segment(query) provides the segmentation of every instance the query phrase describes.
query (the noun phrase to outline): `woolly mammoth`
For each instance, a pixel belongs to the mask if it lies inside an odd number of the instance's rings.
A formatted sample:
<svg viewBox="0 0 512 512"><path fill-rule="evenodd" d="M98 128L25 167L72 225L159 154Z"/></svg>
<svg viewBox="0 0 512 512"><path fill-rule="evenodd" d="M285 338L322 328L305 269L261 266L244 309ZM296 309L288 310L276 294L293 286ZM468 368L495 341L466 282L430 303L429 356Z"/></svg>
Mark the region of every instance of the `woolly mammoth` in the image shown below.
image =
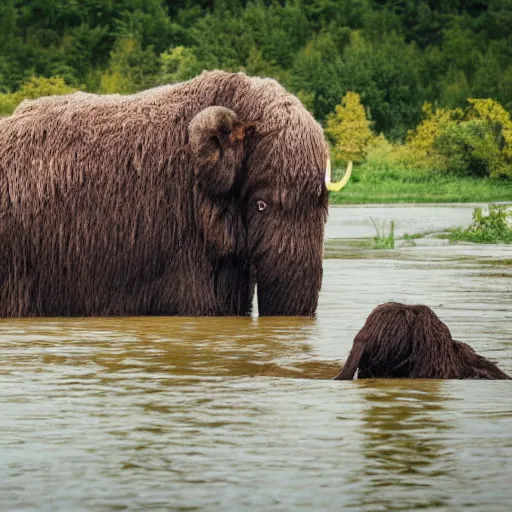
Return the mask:
<svg viewBox="0 0 512 512"><path fill-rule="evenodd" d="M452 339L449 329L435 314L431 309L423 305L407 305L391 302L380 305L374 309L367 319L365 324L355 337L351 351L344 367L335 379L342 380L351 380L358 371L358 378L419 378L442 379L511 379L493 363L477 353L467 344Z"/></svg>
<svg viewBox="0 0 512 512"><path fill-rule="evenodd" d="M256 284L261 315L314 315L322 278L322 248L327 209L327 192L324 176L328 154L321 128L298 100L275 81L216 71L205 73L188 82L157 88L129 96L78 93L23 102L13 115L0 121L0 316L155 315L241 315L249 313Z"/></svg>

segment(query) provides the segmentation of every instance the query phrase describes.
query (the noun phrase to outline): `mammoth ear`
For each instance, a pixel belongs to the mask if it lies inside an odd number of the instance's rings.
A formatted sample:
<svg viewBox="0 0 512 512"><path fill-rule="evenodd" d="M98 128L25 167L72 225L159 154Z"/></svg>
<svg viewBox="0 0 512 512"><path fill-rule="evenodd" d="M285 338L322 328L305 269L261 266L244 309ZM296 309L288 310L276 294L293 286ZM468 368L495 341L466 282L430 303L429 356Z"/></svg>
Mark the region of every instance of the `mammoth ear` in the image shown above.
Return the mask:
<svg viewBox="0 0 512 512"><path fill-rule="evenodd" d="M239 122L235 113L230 109L218 106L213 106L200 111L190 122L188 128L190 151L194 163L196 177L198 184L205 192L215 195L226 194L234 186L243 157L243 140L245 136L245 127Z"/></svg>

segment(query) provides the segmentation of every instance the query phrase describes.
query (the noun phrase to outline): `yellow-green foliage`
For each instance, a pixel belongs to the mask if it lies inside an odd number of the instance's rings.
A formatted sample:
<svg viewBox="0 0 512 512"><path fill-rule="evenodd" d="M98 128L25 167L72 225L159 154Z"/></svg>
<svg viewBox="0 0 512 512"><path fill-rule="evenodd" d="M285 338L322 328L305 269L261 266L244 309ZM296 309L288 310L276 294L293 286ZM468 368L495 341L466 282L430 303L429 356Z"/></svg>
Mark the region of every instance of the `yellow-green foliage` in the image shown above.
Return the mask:
<svg viewBox="0 0 512 512"><path fill-rule="evenodd" d="M500 104L491 99L468 99L469 106L465 109L458 108L449 110L441 108L434 110L431 104L425 104L423 108L425 118L416 128L408 133L406 143L393 155L401 154L403 165L417 168L428 167L433 170L446 171L473 176L508 177L512 177L512 122L508 113Z"/></svg>
<svg viewBox="0 0 512 512"><path fill-rule="evenodd" d="M435 142L447 129L456 125L459 120L463 118L463 110L459 108L451 110L440 108L434 110L432 104L426 102L422 108L425 118L415 129L408 132L405 145L401 149L404 165L410 164L421 167L428 167L435 170L445 170L446 166L446 162L441 156L435 148Z"/></svg>
<svg viewBox="0 0 512 512"><path fill-rule="evenodd" d="M129 61L132 56L140 51L140 43L134 38L128 37L117 40L113 51L110 53L110 64L108 69L101 74L100 83L100 92L108 94L118 93L121 94L127 94L135 92L135 87L128 75L129 67Z"/></svg>
<svg viewBox="0 0 512 512"><path fill-rule="evenodd" d="M492 131L497 147L500 153L500 161L497 167L491 171L491 176L496 177L512 177L512 120L510 115L498 102L491 99L473 99L471 98L467 100L471 106L468 112L468 119L476 118L487 123Z"/></svg>
<svg viewBox="0 0 512 512"><path fill-rule="evenodd" d="M76 90L66 84L62 78L58 77L47 78L34 76L27 82L22 85L20 89L12 93L8 93L0 94L0 115L8 115L12 113L18 104L25 99L34 99L45 96L68 94Z"/></svg>
<svg viewBox="0 0 512 512"><path fill-rule="evenodd" d="M371 123L367 118L364 108L360 101L360 97L357 93L349 91L342 99L341 104L337 105L334 113L327 117L326 132L333 144L333 154L334 158L346 161L351 160L359 163L365 159L374 137L374 135L370 128Z"/></svg>
<svg viewBox="0 0 512 512"><path fill-rule="evenodd" d="M7 93L0 93L0 116L5 116L11 114L15 108L17 104L14 99L13 94Z"/></svg>
<svg viewBox="0 0 512 512"><path fill-rule="evenodd" d="M200 72L201 69L196 57L191 49L182 46L178 46L168 50L160 55L162 79L163 83L173 83L183 81L191 78Z"/></svg>
<svg viewBox="0 0 512 512"><path fill-rule="evenodd" d="M100 75L100 81L99 92L109 94L114 93L127 94L139 91L154 86L160 71L160 59L155 55L151 46L149 46L143 49L140 38L131 34L118 39L115 43L110 55L109 67Z"/></svg>
<svg viewBox="0 0 512 512"><path fill-rule="evenodd" d="M414 151L408 146L404 144L389 142L382 133L373 139L367 155L366 161L373 167L383 169L388 173L393 173L399 169L410 168L416 171L426 169L430 170L431 168L425 161L425 155L420 157L418 151Z"/></svg>

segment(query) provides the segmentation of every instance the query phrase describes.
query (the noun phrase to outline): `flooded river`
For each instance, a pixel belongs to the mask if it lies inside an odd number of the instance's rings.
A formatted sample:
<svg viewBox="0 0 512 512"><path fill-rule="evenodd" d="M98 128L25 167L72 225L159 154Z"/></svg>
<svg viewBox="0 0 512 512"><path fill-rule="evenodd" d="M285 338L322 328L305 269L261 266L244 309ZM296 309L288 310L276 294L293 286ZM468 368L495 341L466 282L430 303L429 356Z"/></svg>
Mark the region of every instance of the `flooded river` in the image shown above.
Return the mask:
<svg viewBox="0 0 512 512"><path fill-rule="evenodd" d="M349 239L374 235L370 217L395 221L402 232L434 231L470 222L472 207L399 207L333 207L328 224L324 278L317 318L157 318L0 320L0 511L234 510L321 511L510 511L512 475L512 382L500 381L331 381L347 355L354 336L376 304L389 300L429 304L448 325L454 337L467 342L512 374L512 248L508 246L440 245L430 238L392 250L375 251L351 243Z"/></svg>

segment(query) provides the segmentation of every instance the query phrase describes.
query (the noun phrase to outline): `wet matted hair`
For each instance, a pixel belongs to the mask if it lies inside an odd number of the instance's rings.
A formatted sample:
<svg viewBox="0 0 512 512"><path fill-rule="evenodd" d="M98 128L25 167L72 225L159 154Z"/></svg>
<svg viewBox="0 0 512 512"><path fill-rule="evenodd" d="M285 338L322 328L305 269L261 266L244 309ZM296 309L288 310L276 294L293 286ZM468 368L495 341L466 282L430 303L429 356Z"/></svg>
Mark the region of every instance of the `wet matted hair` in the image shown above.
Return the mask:
<svg viewBox="0 0 512 512"><path fill-rule="evenodd" d="M334 378L340 380L351 380L358 370L357 378L421 378L444 379L511 379L493 363L475 352L469 345L453 339L448 328L429 307L422 305L407 305L399 303L389 302L380 305L374 309L367 319L362 329L357 333L349 356L342 371Z"/></svg>

